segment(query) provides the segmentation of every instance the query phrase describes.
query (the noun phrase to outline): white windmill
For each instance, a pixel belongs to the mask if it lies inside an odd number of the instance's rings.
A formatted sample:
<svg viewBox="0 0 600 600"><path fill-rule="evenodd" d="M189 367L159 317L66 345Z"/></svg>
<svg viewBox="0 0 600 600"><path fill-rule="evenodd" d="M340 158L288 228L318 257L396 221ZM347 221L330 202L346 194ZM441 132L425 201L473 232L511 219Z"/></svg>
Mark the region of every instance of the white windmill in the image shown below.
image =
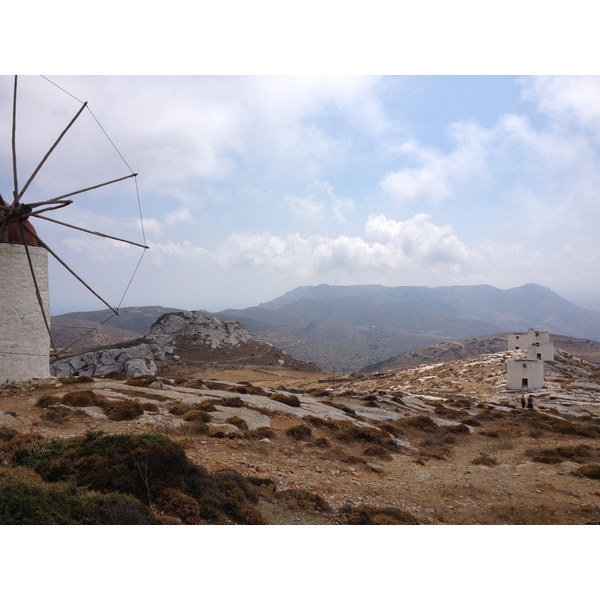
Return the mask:
<svg viewBox="0 0 600 600"><path fill-rule="evenodd" d="M143 243L134 242L53 219L42 213L66 207L72 203L71 197L130 178L134 178L138 175L132 172L124 176L46 199L30 201L26 194L31 184L50 156L87 106L85 102L51 146L24 184L20 186L17 153L17 100L18 78L14 77L12 112L12 159L13 189L10 199L0 194L0 384L48 378L51 340L49 291L48 278L48 253L52 256L117 316L117 311L97 293L58 256L39 236L31 221L38 218L94 235L138 246L143 249L142 255L148 247ZM54 353L58 353L52 341Z"/></svg>

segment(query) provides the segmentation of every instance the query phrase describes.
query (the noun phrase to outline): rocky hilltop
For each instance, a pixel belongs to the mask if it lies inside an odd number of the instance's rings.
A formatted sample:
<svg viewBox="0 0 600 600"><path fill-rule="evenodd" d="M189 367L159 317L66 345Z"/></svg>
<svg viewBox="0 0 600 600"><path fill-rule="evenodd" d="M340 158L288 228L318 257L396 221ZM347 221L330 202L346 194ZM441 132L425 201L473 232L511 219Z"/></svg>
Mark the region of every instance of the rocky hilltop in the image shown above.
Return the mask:
<svg viewBox="0 0 600 600"><path fill-rule="evenodd" d="M51 374L58 377L86 375L99 378L115 372L120 373L129 378L145 375L155 375L161 370L173 373L178 368L225 360L236 360L243 363L245 359L254 363L258 357L263 357L265 364L273 366L283 366L288 362L298 364L270 345L253 341L249 333L238 321L222 321L211 315L200 311L183 311L163 315L151 326L148 334L140 338L111 347L59 359L51 363Z"/></svg>

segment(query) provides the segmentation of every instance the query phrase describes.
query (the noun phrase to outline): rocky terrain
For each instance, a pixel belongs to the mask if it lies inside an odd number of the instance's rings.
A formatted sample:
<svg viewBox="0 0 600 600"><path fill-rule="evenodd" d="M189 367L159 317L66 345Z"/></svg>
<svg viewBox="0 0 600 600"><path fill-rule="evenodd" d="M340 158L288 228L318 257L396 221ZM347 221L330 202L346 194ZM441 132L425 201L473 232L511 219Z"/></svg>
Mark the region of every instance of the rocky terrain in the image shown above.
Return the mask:
<svg viewBox="0 0 600 600"><path fill-rule="evenodd" d="M232 486L234 480L253 507L245 512L225 512L218 522L249 522L271 524L506 524L600 524L600 367L559 349L555 361L546 364L544 388L534 393L533 409L521 408L519 393L506 391L506 361L520 351L501 351L463 359L372 374L336 375L288 362L286 355L242 343L243 334L232 325L239 346L223 344L222 333L180 336L182 322L169 318L157 326L161 347L173 345L174 350L155 362L156 372L135 377L107 373L105 377L69 376L32 384L0 387L0 447L5 470L27 451L31 466L40 465L39 452L48 460L49 441L95 440L97 435L162 436L183 450L190 462ZM163 490L157 499L148 492L147 503L160 523L212 523L204 501L178 490L177 502ZM139 485L151 483L147 469L132 473ZM14 450L30 443L36 450ZM145 502L143 485L138 500ZM54 473L64 458L49 470Z"/></svg>
<svg viewBox="0 0 600 600"><path fill-rule="evenodd" d="M50 369L53 376L85 375L95 377L102 377L115 372L121 373L130 378L147 375L155 375L158 370L157 364L169 369L172 374L190 367L217 363L222 365L228 363L272 365L282 366L286 364L300 368L310 368L270 345L253 341L244 327L234 321L221 321L215 317L200 311L184 311L163 314L151 327L147 335L109 347L51 361Z"/></svg>

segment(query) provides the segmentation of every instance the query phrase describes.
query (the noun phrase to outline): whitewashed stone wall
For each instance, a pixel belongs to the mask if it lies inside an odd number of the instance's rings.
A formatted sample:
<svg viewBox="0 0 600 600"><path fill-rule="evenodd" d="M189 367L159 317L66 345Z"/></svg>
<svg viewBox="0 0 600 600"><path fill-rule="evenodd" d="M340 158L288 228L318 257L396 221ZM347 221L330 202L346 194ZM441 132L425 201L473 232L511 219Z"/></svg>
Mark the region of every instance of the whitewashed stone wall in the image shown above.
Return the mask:
<svg viewBox="0 0 600 600"><path fill-rule="evenodd" d="M548 343L543 343L539 344L535 343L531 344L527 349L527 358L533 360L554 361L554 350L553 341Z"/></svg>
<svg viewBox="0 0 600 600"><path fill-rule="evenodd" d="M511 390L533 390L542 389L544 382L544 362L539 360L515 359L511 359L507 361L507 388Z"/></svg>
<svg viewBox="0 0 600 600"><path fill-rule="evenodd" d="M0 243L0 384L8 382L23 382L32 380L49 378L49 357L50 341L36 293L27 258L25 245ZM47 252L44 248L28 246L45 311L48 318L50 314L48 282L48 267Z"/></svg>

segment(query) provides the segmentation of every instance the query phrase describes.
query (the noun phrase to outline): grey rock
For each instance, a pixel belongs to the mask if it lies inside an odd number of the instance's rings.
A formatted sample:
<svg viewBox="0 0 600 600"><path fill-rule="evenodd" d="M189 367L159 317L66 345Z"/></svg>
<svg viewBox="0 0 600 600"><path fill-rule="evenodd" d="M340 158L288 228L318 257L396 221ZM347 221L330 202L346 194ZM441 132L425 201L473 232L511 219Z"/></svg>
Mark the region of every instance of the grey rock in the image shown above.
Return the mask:
<svg viewBox="0 0 600 600"><path fill-rule="evenodd" d="M240 323L233 321L220 321L215 317L199 311L166 314L152 326L148 335L144 337L144 343L126 348L117 348L95 352L89 352L76 356L58 360L50 364L50 373L57 378L72 375L85 375L101 378L111 372L119 372L130 378L142 375L154 375L158 372L155 361L174 356L176 336L186 337L192 344L207 346L213 349L225 347L237 347L251 340L250 335Z"/></svg>

